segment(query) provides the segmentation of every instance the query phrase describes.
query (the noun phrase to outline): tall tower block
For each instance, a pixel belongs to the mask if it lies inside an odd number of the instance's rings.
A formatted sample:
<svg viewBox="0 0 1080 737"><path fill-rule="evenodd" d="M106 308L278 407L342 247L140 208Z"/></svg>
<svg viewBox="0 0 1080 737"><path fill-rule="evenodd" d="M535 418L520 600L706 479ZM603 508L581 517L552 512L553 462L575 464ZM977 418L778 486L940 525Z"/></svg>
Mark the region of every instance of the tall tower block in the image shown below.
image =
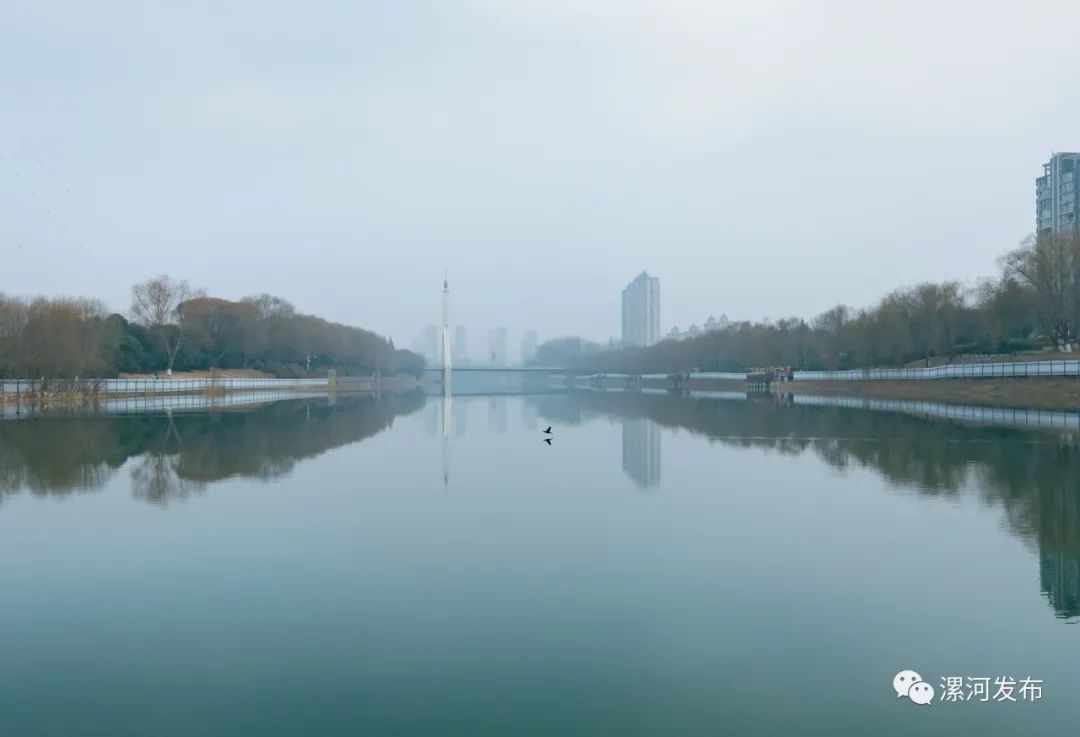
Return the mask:
<svg viewBox="0 0 1080 737"><path fill-rule="evenodd" d="M444 272L444 284L442 296L442 354L443 376L443 388L444 394L449 395L451 392L451 348L448 313L449 292L448 287L448 279Z"/></svg>

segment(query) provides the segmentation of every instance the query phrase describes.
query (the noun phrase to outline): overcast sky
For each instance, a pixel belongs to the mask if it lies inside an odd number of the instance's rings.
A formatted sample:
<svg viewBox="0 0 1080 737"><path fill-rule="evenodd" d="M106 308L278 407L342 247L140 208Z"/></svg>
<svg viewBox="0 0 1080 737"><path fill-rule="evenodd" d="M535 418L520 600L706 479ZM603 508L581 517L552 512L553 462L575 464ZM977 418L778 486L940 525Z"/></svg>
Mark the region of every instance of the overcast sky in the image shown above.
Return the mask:
<svg viewBox="0 0 1080 737"><path fill-rule="evenodd" d="M450 269L454 319L468 325L470 349L483 349L489 327L537 328L542 339L571 332L602 339L619 333L619 290L642 269L661 279L662 331L724 313L742 319L812 316L839 302L862 307L896 287L925 280L972 279L995 272L995 259L1034 228L1034 180L1052 150L1080 150L1080 4L1074 0L887 2L606 0L407 2L143 2L6 0L0 40L0 290L10 294L89 295L126 311L131 283L164 271L228 299L265 291L284 296L304 311L378 330L406 347L438 314L443 267Z"/></svg>

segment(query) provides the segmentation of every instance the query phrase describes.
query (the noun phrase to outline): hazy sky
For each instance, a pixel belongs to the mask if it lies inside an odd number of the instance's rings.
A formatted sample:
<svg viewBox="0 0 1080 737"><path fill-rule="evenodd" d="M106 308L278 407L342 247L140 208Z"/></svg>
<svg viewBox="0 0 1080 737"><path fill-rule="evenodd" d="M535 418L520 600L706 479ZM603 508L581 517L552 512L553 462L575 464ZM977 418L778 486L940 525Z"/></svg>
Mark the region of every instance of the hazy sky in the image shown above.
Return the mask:
<svg viewBox="0 0 1080 737"><path fill-rule="evenodd" d="M972 279L995 271L995 259L1034 228L1034 180L1051 150L1080 150L1080 4L1074 0L961 2L582 0L539 2L496 0L277 3L228 1L170 3L7 0L0 27L0 291L17 294L83 294L126 310L131 283L165 271L229 299L264 291L287 297L302 310L377 330L408 346L426 323L437 321L443 267L449 268L455 320L469 325L471 349L483 348L489 327L537 328L543 338L572 332L600 339L619 332L619 289L644 268L661 279L662 330L726 313L733 318L812 316L839 302L862 307L898 286L925 280Z"/></svg>

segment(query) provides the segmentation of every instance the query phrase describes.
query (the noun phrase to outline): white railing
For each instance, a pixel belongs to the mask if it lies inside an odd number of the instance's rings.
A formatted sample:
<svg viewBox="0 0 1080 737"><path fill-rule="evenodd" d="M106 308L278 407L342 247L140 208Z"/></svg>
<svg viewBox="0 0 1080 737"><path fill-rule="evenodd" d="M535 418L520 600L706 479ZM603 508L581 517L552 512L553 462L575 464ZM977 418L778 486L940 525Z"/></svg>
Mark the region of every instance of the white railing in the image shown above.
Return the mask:
<svg viewBox="0 0 1080 737"><path fill-rule="evenodd" d="M153 378L147 379L79 379L75 380L55 379L44 379L44 388L54 388L61 391L81 391L105 394L172 394L198 392L214 389L221 390L272 390L296 387L326 387L329 379L323 378L278 379L274 378L195 378L185 379ZM43 380L39 379L0 380L0 396L30 394L40 391L43 386Z"/></svg>
<svg viewBox="0 0 1080 737"><path fill-rule="evenodd" d="M73 411L85 411L97 414L123 414L170 411L175 412L206 410L290 400L309 399L327 396L326 392L255 390L251 391L239 391L216 397L199 394L166 394L120 397L105 399L88 407L74 407ZM32 404L22 405L14 403L0 404L0 419L19 419L36 416L40 413Z"/></svg>
<svg viewBox="0 0 1080 737"><path fill-rule="evenodd" d="M843 371L794 371L794 380L872 380L887 379L916 380L960 378L1014 378L1037 377L1080 377L1080 360L1050 360L1044 361L953 364L929 368L867 369Z"/></svg>
<svg viewBox="0 0 1080 737"><path fill-rule="evenodd" d="M793 380L798 381L826 380L831 381L874 380L921 380L963 378L1005 378L1080 377L1080 359L1016 362L998 362L954 364L928 368L874 368L838 371L793 371ZM687 374L690 380L727 380L742 381L747 378L748 372L700 372ZM626 374L594 374L576 377L581 380L596 381L606 378L625 378ZM652 373L639 376L644 380L658 380L667 379L669 375Z"/></svg>

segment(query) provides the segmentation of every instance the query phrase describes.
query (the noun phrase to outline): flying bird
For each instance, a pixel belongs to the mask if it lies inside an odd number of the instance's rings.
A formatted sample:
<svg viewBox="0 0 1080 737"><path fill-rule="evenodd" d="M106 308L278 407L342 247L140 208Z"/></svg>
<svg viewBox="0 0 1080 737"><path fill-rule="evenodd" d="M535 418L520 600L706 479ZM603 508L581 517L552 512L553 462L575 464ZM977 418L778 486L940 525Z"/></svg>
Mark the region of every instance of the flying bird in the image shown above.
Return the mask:
<svg viewBox="0 0 1080 737"><path fill-rule="evenodd" d="M552 444L552 440L549 436L549 438L544 438L543 441L544 442L550 446Z"/></svg>
<svg viewBox="0 0 1080 737"><path fill-rule="evenodd" d="M543 432L546 434L552 434L552 430L551 426L548 426L546 430Z"/></svg>

